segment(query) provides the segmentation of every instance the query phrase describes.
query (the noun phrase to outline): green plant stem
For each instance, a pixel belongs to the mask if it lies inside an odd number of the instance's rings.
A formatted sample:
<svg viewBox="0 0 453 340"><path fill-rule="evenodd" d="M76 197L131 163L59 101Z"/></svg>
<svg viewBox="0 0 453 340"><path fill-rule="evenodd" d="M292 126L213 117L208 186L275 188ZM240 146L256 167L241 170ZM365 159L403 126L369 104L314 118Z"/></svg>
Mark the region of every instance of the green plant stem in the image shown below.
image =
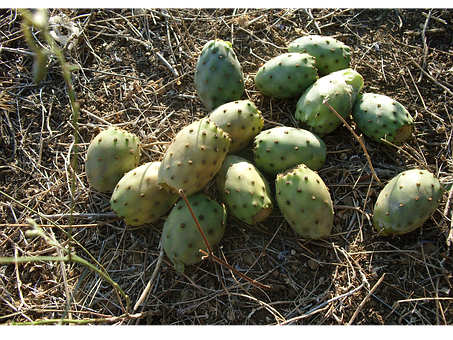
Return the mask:
<svg viewBox="0 0 453 340"><path fill-rule="evenodd" d="M74 221L73 214L75 206L74 198L76 187L76 180L79 136L78 133L78 119L80 111L80 105L76 97L71 72L77 68L67 62L63 51L57 44L48 31L47 26L40 23L35 23L33 15L27 10L21 9L20 12L23 18L22 26L24 35L30 47L35 53L39 53L40 49L35 42L32 36L30 26L37 25L41 30L41 34L49 46L51 51L56 57L62 69L63 78L67 86L69 99L72 113L72 121L74 144L72 157L70 157L70 165L72 169L72 173L70 186L71 196L69 224L71 227ZM69 245L67 250L56 241L46 235L42 229L38 227L35 221L29 219L29 222L34 228L37 235L45 239L48 244L53 244L68 255L64 257L40 257L0 258L0 262L5 264L12 263L39 261L49 261L72 262L78 263L88 268L99 275L105 280L111 284L117 294L119 293L126 301L126 305L125 312L128 313L130 306L129 297L121 288L106 272L98 268L82 258L72 253L72 243L74 240L72 236L72 228L70 227L67 233ZM70 322L62 318L57 322L62 323ZM119 298L120 304L122 305L121 299Z"/></svg>
<svg viewBox="0 0 453 340"><path fill-rule="evenodd" d="M22 257L18 258L8 257L0 257L0 264L10 264L31 261L55 261L70 262L73 260L84 265L98 274L114 287L116 292L119 291L122 296L126 298L126 311L129 311L130 302L128 297L117 283L111 279L106 270L102 266L78 241L73 239L69 234L68 237L83 249L94 262L103 269L100 269L76 255L72 254L73 253L45 234L43 229L39 227L37 223L32 219L30 218L26 220L34 229L38 236L43 238L47 243L58 248L68 254L68 257ZM2 194L11 200L32 212L39 215L39 213L21 203L11 196L0 190L0 194ZM45 219L50 223L56 227L60 227L50 219ZM64 233L66 233L65 229L59 228ZM76 256L75 260L72 258Z"/></svg>
<svg viewBox="0 0 453 340"><path fill-rule="evenodd" d="M126 306L125 311L129 311L130 306L130 302L129 297L121 288L116 282L111 279L109 275L100 270L96 267L84 259L75 254L72 253L72 256L57 257L49 256L25 257L20 257L16 258L10 257L0 257L0 264L4 265L31 262L35 262L39 261L46 262L56 261L67 262L71 263L72 262L78 263L88 268L99 275L113 286L116 291L122 295L126 302Z"/></svg>

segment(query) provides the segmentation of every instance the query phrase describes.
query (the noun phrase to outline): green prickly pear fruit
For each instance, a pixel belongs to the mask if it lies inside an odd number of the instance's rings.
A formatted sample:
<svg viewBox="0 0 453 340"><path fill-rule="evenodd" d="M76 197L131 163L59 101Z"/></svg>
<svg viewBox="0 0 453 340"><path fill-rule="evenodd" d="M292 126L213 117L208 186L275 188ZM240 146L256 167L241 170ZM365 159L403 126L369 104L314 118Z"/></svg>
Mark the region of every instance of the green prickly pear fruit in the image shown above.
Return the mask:
<svg viewBox="0 0 453 340"><path fill-rule="evenodd" d="M346 119L350 114L359 92L363 85L363 77L357 72L351 69L337 71L320 78L312 85L307 89L297 102L295 116L302 126L306 126L320 137L321 137L335 130L342 122L328 106L324 104L324 100L328 100L328 104L332 106L340 116Z"/></svg>
<svg viewBox="0 0 453 340"><path fill-rule="evenodd" d="M162 185L169 190L178 193L180 189L184 190L186 196L190 196L203 189L206 184L213 178L220 168L227 154L230 144L230 139L227 133L226 133L213 122L209 118L205 117L188 125L178 132L173 141L168 148L163 158L158 173L158 183Z"/></svg>
<svg viewBox="0 0 453 340"><path fill-rule="evenodd" d="M166 213L177 201L179 196L166 190L157 183L158 172L161 162L148 162L126 173L117 184L110 199L110 203L112 210L126 222L129 226L139 226L156 221Z"/></svg>
<svg viewBox="0 0 453 340"><path fill-rule="evenodd" d="M208 116L215 124L229 134L231 140L231 144L229 148L228 154L234 154L242 150L248 146L256 135L262 130L264 122L261 112L257 108L254 103L248 100L240 100L223 104L211 112Z"/></svg>
<svg viewBox="0 0 453 340"><path fill-rule="evenodd" d="M225 159L224 163L219 171L217 179L217 183L222 201L226 206L230 214L250 225L259 223L268 217L271 213L273 209L270 186L268 182L256 167L249 161L241 157L234 155L228 155Z"/></svg>
<svg viewBox="0 0 453 340"><path fill-rule="evenodd" d="M202 255L199 251L200 249L207 252L207 248L191 213L184 200L180 200L171 210L164 225L162 232L162 245L165 252L168 257L173 263L176 270L183 272L186 266L198 263L202 260ZM225 206L213 200L206 195L198 192L197 194L187 197L189 203L211 248L212 250L221 240L225 231L227 215Z"/></svg>
<svg viewBox="0 0 453 340"><path fill-rule="evenodd" d="M102 192L112 192L119 180L123 177L125 173L137 167L140 159L140 149L138 137L133 134L116 127L110 126L95 137L88 147L85 166L86 174L89 184L95 189Z"/></svg>
<svg viewBox="0 0 453 340"><path fill-rule="evenodd" d="M230 43L218 39L209 41L205 44L197 61L195 71L195 84L198 96L209 111L225 103L241 99L244 92L244 78L242 69Z"/></svg>
<svg viewBox="0 0 453 340"><path fill-rule="evenodd" d="M384 236L389 235L400 235L408 233L423 225L423 224L436 210L441 202L444 190L440 182L433 173L426 170L412 169L400 173L388 182L379 194L374 209L374 214L373 219L374 225L380 235Z"/></svg>
<svg viewBox="0 0 453 340"><path fill-rule="evenodd" d="M307 239L319 239L330 235L332 230L334 215L332 202L328 188L318 174L309 168L304 164L300 164L295 167L278 174L275 181L276 199L279 207L285 219L296 233Z"/></svg>
<svg viewBox="0 0 453 340"><path fill-rule="evenodd" d="M308 53L316 58L318 72L321 77L331 73L342 69L346 69L350 67L351 55L350 47L338 40L332 37L315 35L310 35L308 36L300 37L288 45L288 52L297 52Z"/></svg>
<svg viewBox="0 0 453 340"><path fill-rule="evenodd" d="M255 78L255 85L261 93L267 96L280 99L285 98L298 97L302 95L304 91L318 79L318 74L316 66L316 61L314 57L306 53L284 53L266 62L257 72Z"/></svg>
<svg viewBox="0 0 453 340"><path fill-rule="evenodd" d="M380 142L384 139L397 145L401 144L411 137L413 130L413 119L405 107L397 101L385 95L370 93L359 94L352 111L352 116L357 125L358 129L366 136L375 141Z"/></svg>
<svg viewBox="0 0 453 340"><path fill-rule="evenodd" d="M313 133L307 130L294 127L279 126L261 132L254 138L254 160L258 169L267 174L274 176L283 171L299 164L303 163L313 170L318 170L323 164L326 158L327 151L325 143L317 136Z"/></svg>

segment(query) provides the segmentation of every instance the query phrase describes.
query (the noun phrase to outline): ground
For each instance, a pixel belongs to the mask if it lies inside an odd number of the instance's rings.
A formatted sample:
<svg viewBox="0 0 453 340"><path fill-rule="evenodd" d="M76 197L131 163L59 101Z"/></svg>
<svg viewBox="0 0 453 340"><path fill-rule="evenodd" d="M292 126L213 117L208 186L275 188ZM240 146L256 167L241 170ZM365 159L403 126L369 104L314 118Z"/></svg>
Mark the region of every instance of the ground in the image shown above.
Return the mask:
<svg viewBox="0 0 453 340"><path fill-rule="evenodd" d="M176 325L200 324L221 325L264 325L287 324L320 325L420 325L453 324L453 307L450 191L446 191L439 208L421 227L406 235L382 237L372 226L373 207L381 187L373 176L362 147L345 125L323 138L328 150L326 162L318 172L330 190L335 212L332 236L314 242L299 237L289 228L277 206L269 219L253 228L229 216L224 238L213 253L235 268L236 272L208 259L189 267L181 275L165 256L149 291L135 308L158 263L160 237L165 218L140 228L129 227L110 210L109 195L90 188L85 173L86 149L95 134L113 124L139 136L142 146L141 163L161 160L170 141L183 126L209 113L196 95L193 70L204 43L216 37L231 42L244 72L246 90L243 99L251 99L261 111L268 129L279 124L295 127L294 110L297 99L277 100L263 96L254 85L254 77L260 65L281 53L295 38L309 34L333 36L352 48L351 66L365 78L362 91L384 94L402 102L415 120L415 131L410 141L398 147L363 139L377 175L383 184L405 169L420 168L431 170L447 188L452 181L453 43L453 10L441 9L104 9L48 10L49 16L65 16L81 30L76 47L64 50L66 60L79 68L71 74L80 109L77 125L78 144L74 136L74 121L66 84L57 58L52 54L46 77L38 84L33 82L34 55L22 36L20 13L11 9L0 10L0 135L0 292L0 323L81 323ZM42 235L30 235L29 216L44 230ZM212 181L204 191L216 199L220 198ZM80 263L62 256L69 251L87 262ZM255 285L238 276L237 271L260 283ZM33 38L47 48L35 28ZM77 151L77 165L74 172L71 161Z"/></svg>

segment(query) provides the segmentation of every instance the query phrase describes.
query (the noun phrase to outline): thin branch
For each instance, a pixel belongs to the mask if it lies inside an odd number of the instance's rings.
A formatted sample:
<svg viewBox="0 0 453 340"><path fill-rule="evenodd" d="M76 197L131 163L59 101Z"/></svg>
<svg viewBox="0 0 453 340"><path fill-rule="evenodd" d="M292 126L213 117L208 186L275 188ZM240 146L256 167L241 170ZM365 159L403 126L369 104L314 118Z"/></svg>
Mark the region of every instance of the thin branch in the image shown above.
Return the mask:
<svg viewBox="0 0 453 340"><path fill-rule="evenodd" d="M373 287L367 295L363 300L359 306L354 313L349 322L348 325L351 325L354 321L363 307L371 296L381 283L383 280L385 276L385 272Z"/></svg>
<svg viewBox="0 0 453 340"><path fill-rule="evenodd" d="M426 18L426 20L424 24L422 32L423 52L423 68L427 67L426 66L426 62L428 54L428 50L426 34L426 30L432 13L432 9L431 8ZM422 72L419 77L418 82L419 82L422 80L423 74Z"/></svg>
<svg viewBox="0 0 453 340"><path fill-rule="evenodd" d="M381 187L384 187L384 185L380 180L377 175L372 164L370 157L366 149L366 147L361 137L359 137L351 127L341 115L328 103L329 97L328 95L323 101L324 104L329 107L329 108L343 123L353 135L357 140L360 144L364 152L367 159L369 165L374 177Z"/></svg>
<svg viewBox="0 0 453 340"><path fill-rule="evenodd" d="M152 275L147 285L137 301L133 308L134 311L136 311L140 305L141 304L145 301L149 293L149 292L153 285L161 266L163 259L164 255L164 251L162 247L161 249L157 263Z"/></svg>
<svg viewBox="0 0 453 340"><path fill-rule="evenodd" d="M209 254L202 250L198 250L204 255L202 259L209 259L213 260L222 265L233 272L237 275L246 280L252 284L260 287L261 288L267 289L271 289L271 287L263 284L250 278L239 271L235 268L230 265L213 254Z"/></svg>
<svg viewBox="0 0 453 340"><path fill-rule="evenodd" d="M207 248L209 254L212 254L212 250L206 237L189 203L183 189L179 189L179 193L182 197L186 204L192 217L193 218L200 233Z"/></svg>
<svg viewBox="0 0 453 340"><path fill-rule="evenodd" d="M206 237L188 201L183 189L179 189L179 193L182 197L186 204L195 222L200 233L207 248L208 252L206 252L201 249L199 251L204 255L201 259L210 259L224 266L242 278L246 280L252 284L260 287L266 289L271 289L271 287L258 282L248 277L237 270L226 262L214 255Z"/></svg>
<svg viewBox="0 0 453 340"><path fill-rule="evenodd" d="M453 92L450 89L439 82L427 72L409 55L406 53L405 53L410 59L412 63L422 71L424 75L425 75L432 81L446 91L451 95L453 96Z"/></svg>

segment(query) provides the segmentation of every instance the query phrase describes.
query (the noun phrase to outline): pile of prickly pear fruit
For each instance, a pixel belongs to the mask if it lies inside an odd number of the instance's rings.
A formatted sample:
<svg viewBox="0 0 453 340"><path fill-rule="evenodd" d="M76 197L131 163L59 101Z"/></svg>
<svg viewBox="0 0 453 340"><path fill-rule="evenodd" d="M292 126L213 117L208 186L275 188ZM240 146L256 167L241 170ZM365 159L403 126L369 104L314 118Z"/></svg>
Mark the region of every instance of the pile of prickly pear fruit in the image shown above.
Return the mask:
<svg viewBox="0 0 453 340"><path fill-rule="evenodd" d="M129 226L143 226L166 218L162 233L163 249L178 271L184 271L185 267L201 261L200 249L206 250L205 240L199 232L196 219L211 248L220 243L229 222L243 223L253 225L262 223L279 211L297 235L307 239L330 237L334 224L334 208L329 189L317 171L322 169L329 151L322 139L348 121L366 136L367 141L400 145L412 138L414 123L411 114L401 103L383 94L361 93L366 79L351 67L351 48L335 38L312 35L295 39L288 47L288 52L272 58L259 67L254 78L256 89L264 96L286 100L294 98L294 126L287 126L264 120L260 109L249 99L244 99L244 75L232 44L218 39L209 41L205 44L197 61L194 73L195 88L201 104L208 112L205 117L194 120L179 130L161 158L139 166L140 144L137 137L112 126L95 137L88 148L86 160L86 173L89 184L97 191L113 193L110 199L111 209ZM444 190L439 180L426 170L407 170L390 181L379 194L374 211L374 226L380 235L402 235L420 227L441 203ZM207 186L219 192L215 198L206 194ZM187 196L187 202L180 197Z"/></svg>

